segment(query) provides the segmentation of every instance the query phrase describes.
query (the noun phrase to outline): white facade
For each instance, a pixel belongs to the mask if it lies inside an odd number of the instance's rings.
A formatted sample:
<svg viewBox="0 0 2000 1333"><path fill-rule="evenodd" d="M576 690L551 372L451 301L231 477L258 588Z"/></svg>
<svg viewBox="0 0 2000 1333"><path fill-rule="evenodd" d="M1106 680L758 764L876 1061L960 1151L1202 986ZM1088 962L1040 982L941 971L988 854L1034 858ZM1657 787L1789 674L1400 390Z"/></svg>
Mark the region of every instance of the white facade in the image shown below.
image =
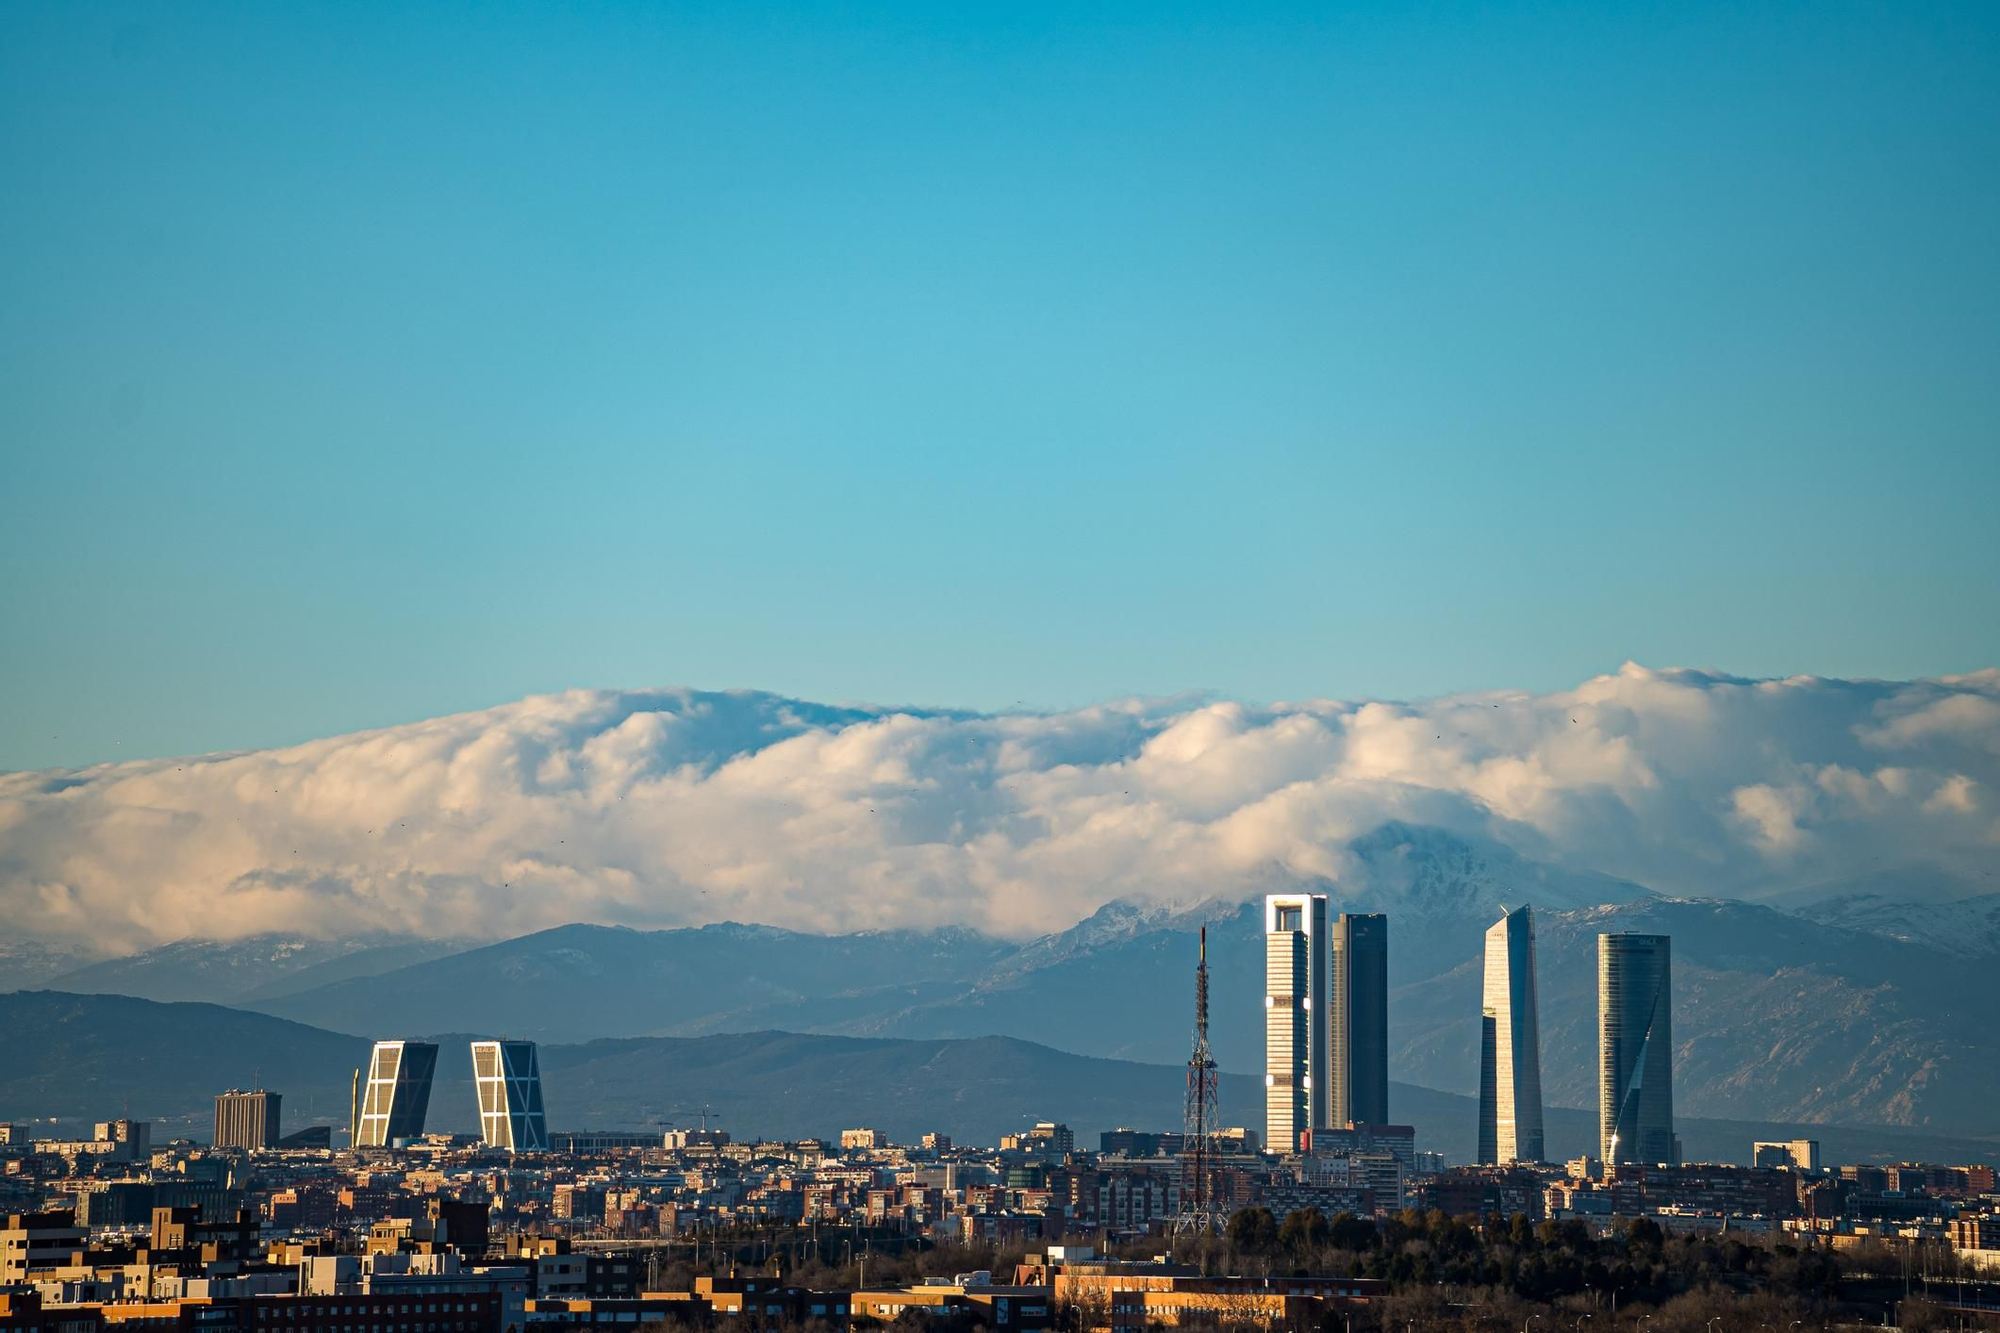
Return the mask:
<svg viewBox="0 0 2000 1333"><path fill-rule="evenodd" d="M423 1133L438 1047L427 1043L396 1040L378 1042L373 1049L354 1143L360 1147L392 1147L398 1140L417 1138Z"/></svg>
<svg viewBox="0 0 2000 1333"><path fill-rule="evenodd" d="M1266 1146L1282 1154L1297 1153L1303 1132L1327 1125L1328 1039L1326 1003L1329 949L1327 896L1316 894L1274 894L1265 899L1266 955Z"/></svg>
<svg viewBox="0 0 2000 1333"><path fill-rule="evenodd" d="M489 1147L518 1152L548 1150L548 1138L536 1046L530 1041L473 1041L471 1049L483 1141Z"/></svg>

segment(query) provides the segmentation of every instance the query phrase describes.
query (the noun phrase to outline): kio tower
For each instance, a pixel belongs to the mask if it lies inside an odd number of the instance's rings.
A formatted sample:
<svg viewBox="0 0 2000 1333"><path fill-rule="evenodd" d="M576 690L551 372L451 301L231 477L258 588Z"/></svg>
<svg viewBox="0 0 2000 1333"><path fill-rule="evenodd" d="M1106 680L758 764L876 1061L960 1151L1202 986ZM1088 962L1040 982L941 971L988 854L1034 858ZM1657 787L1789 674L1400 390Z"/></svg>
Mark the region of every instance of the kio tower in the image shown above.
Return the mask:
<svg viewBox="0 0 2000 1333"><path fill-rule="evenodd" d="M1600 1125L1602 1158L1607 1168L1616 1163L1674 1163L1679 1158L1673 1128L1670 939L1667 935L1619 934L1599 935Z"/></svg>
<svg viewBox="0 0 2000 1333"><path fill-rule="evenodd" d="M1287 1154L1298 1152L1303 1133L1327 1125L1328 1017L1324 981L1328 973L1329 944L1326 895L1279 894L1266 897L1266 1147Z"/></svg>
<svg viewBox="0 0 2000 1333"><path fill-rule="evenodd" d="M1330 956L1330 1119L1322 1123L1335 1128L1357 1123L1383 1124L1388 1122L1387 1029L1387 993L1388 924L1386 914L1340 914L1333 926Z"/></svg>
<svg viewBox="0 0 2000 1333"><path fill-rule="evenodd" d="M374 1047L353 1142L359 1147L392 1147L400 1140L422 1136L438 1051L434 1044L396 1040L379 1042Z"/></svg>
<svg viewBox="0 0 2000 1333"><path fill-rule="evenodd" d="M1544 1145L1535 966L1535 937L1529 908L1524 906L1504 914L1485 934L1478 1161L1483 1164L1543 1161Z"/></svg>
<svg viewBox="0 0 2000 1333"><path fill-rule="evenodd" d="M470 1045L485 1146L517 1152L546 1151L548 1142L536 1045L527 1041L475 1041Z"/></svg>

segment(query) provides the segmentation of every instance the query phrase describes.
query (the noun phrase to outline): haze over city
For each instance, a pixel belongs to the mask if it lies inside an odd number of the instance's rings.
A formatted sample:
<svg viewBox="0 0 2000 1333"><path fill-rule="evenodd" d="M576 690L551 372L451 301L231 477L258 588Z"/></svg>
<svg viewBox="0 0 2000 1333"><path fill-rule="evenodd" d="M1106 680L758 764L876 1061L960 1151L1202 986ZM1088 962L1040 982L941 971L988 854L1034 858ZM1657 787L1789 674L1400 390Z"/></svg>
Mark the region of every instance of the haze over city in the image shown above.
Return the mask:
<svg viewBox="0 0 2000 1333"><path fill-rule="evenodd" d="M170 4L0 8L0 1143L0 1333L717 1333L1338 1333L2000 1327L2000 1054L1991 998L2000 912L2000 9L1984 4L1469 5Z"/></svg>

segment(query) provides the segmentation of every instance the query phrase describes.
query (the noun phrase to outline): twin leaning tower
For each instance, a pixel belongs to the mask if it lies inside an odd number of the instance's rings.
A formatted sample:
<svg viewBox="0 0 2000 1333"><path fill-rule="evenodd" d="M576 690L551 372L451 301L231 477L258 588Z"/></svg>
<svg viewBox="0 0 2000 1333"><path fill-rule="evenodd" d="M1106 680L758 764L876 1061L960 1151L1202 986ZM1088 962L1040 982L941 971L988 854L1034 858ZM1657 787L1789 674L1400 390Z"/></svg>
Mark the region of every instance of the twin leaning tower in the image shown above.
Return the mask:
<svg viewBox="0 0 2000 1333"><path fill-rule="evenodd" d="M375 1043L364 1088L361 1071L355 1071L350 1143L358 1147L390 1147L423 1134L439 1047L430 1043L396 1040ZM479 1105L482 1138L487 1146L514 1151L546 1151L548 1142L536 1046L527 1041L473 1041L470 1049Z"/></svg>
<svg viewBox="0 0 2000 1333"><path fill-rule="evenodd" d="M1325 894L1274 894L1265 899L1266 971L1266 1145L1276 1152L1299 1152L1316 1128L1387 1122L1388 919L1382 914L1340 914L1330 919ZM1669 936L1617 933L1598 936L1600 1152L1605 1164L1677 1162L1681 1154L1673 1131ZM1535 934L1528 906L1504 914L1485 934L1478 1159L1482 1164L1545 1160L1535 969Z"/></svg>

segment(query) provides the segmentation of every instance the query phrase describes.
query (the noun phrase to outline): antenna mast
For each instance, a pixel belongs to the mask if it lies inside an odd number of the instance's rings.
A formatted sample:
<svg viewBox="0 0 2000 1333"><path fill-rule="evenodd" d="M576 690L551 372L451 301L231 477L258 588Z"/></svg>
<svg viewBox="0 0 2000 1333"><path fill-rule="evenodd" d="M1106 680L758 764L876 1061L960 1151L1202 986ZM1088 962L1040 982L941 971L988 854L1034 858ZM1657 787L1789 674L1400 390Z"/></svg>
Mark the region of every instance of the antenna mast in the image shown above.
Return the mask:
<svg viewBox="0 0 2000 1333"><path fill-rule="evenodd" d="M1206 925L1200 931L1200 949L1195 981L1196 1017L1193 1048L1187 1069L1187 1090L1183 1140L1180 1203L1174 1222L1174 1233L1206 1234L1219 1229L1221 1218L1213 1197L1214 1139L1219 1127L1217 1067L1211 1053L1208 1036L1209 985L1206 958Z"/></svg>

